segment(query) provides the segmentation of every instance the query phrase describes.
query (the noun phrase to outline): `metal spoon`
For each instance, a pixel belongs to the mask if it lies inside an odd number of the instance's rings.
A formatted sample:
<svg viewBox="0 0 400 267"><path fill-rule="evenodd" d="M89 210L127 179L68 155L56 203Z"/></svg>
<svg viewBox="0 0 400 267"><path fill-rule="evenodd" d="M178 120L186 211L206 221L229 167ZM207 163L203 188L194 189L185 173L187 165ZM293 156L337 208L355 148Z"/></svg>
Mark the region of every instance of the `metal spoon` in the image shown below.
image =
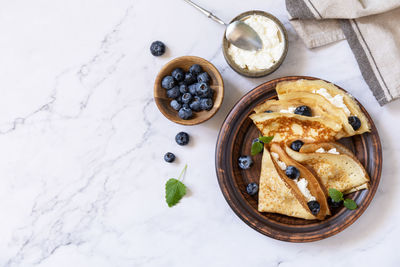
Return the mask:
<svg viewBox="0 0 400 267"><path fill-rule="evenodd" d="M228 41L237 47L246 50L252 50L250 51L258 50L262 48L263 44L261 39L255 30L245 23L241 21L235 21L229 24L227 24L217 17L210 12L201 7L189 0L183 0L194 7L213 20L227 27L225 36Z"/></svg>

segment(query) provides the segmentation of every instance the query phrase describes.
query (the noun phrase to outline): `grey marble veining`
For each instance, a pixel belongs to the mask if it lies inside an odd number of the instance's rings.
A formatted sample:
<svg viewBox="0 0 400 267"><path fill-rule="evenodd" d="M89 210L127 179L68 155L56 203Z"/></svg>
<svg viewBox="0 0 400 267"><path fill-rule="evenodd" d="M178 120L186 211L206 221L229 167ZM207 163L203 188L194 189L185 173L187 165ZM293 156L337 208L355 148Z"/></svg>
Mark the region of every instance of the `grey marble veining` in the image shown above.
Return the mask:
<svg viewBox="0 0 400 267"><path fill-rule="evenodd" d="M276 15L289 30L289 53L282 67L268 77L253 79L241 77L228 67L221 52L222 27L209 20L180 0L162 1L133 0L107 1L44 1L16 1L0 4L0 59L0 174L0 237L0 266L267 266L337 266L354 264L368 266L398 266L400 259L396 249L400 235L399 219L399 173L397 168L400 150L398 139L400 107L397 101L380 108L362 78L353 55L345 41L308 51L288 23L283 1L220 1L200 0L196 1L227 21L243 11L261 9ZM307 244L290 244L268 238L251 229L238 218L229 207L219 190L214 167L214 150L218 131L225 117L236 101L247 92L262 82L286 75L308 75L330 80L347 89L362 102L376 122L384 149L384 166L381 183L375 198L365 213L351 226L341 233L325 240ZM162 116L152 99L154 78L162 65L174 58L183 55L196 55L210 60L223 74L226 93L222 108L212 119L200 125L187 127L174 124ZM186 162L189 166L184 180L190 192L177 206L168 209L164 199L164 184L167 179L178 175ZM163 40L168 46L167 54L157 59L149 53L149 44L155 40ZM191 135L190 145L183 147L176 146L174 135L183 130ZM168 164L161 159L166 151L173 151L178 157L176 163Z"/></svg>

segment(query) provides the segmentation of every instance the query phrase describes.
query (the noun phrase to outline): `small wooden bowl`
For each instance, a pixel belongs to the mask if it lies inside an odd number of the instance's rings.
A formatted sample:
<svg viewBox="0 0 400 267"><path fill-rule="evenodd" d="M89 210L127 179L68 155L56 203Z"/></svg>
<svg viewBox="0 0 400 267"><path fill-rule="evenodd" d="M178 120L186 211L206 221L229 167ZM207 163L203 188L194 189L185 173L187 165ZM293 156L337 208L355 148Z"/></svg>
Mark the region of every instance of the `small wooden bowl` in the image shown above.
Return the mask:
<svg viewBox="0 0 400 267"><path fill-rule="evenodd" d="M154 86L154 97L157 107L166 118L176 123L184 125L194 125L199 124L211 118L219 109L222 103L224 95L224 83L221 75L216 67L208 61L202 58L193 56L182 56L172 60L162 67L156 78ZM171 98L167 97L165 89L161 87L161 82L164 76L171 75L171 72L176 68L182 68L186 73L193 64L199 64L204 71L208 73L211 79L210 87L214 90L213 102L214 102L213 108L209 111L193 112L193 117L188 120L181 119L178 115L178 111L174 110L170 105Z"/></svg>
<svg viewBox="0 0 400 267"><path fill-rule="evenodd" d="M233 19L230 23L238 20L242 20L247 17L253 15L260 15L266 17L276 23L280 30L281 30L282 36L284 43L284 49L281 56L279 60L269 68L255 71L240 67L232 58L228 52L230 44L231 45L225 37L225 32L223 38L223 54L229 66L235 71L240 74L244 76L253 78L262 77L272 73L279 68L279 67L283 62L287 54L288 50L288 37L286 29L282 23L276 17L269 13L262 11L256 10L248 11L240 14Z"/></svg>

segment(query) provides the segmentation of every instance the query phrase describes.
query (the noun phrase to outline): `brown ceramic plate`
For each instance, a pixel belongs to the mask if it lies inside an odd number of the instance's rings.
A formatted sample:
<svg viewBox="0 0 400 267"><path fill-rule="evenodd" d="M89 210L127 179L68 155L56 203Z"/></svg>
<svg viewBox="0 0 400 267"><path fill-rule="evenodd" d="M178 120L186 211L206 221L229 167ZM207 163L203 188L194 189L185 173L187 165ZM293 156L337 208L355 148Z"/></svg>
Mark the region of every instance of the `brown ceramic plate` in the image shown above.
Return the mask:
<svg viewBox="0 0 400 267"><path fill-rule="evenodd" d="M323 221L300 219L273 213L262 213L257 211L258 196L249 196L246 192L246 185L251 182L258 182L261 168L261 154L254 156L254 165L248 170L242 170L238 167L237 160L240 155L250 155L251 141L258 136L259 132L248 116L252 113L255 106L268 99L277 99L275 87L278 82L302 79L317 79L312 77L292 76L273 80L260 85L245 95L233 108L226 118L221 128L216 145L216 169L219 185L226 200L235 213L248 225L263 234L275 239L292 242L308 242L320 240L329 237L338 233L350 225L361 216L372 200L379 184L382 166L382 153L381 144L377 130L371 118L365 108L360 104L361 109L366 115L371 125L371 132L340 140L340 142L353 151L355 155L363 165L370 176L371 189L359 191L346 196L356 201L358 208L352 211L345 208L332 209L332 215Z"/></svg>

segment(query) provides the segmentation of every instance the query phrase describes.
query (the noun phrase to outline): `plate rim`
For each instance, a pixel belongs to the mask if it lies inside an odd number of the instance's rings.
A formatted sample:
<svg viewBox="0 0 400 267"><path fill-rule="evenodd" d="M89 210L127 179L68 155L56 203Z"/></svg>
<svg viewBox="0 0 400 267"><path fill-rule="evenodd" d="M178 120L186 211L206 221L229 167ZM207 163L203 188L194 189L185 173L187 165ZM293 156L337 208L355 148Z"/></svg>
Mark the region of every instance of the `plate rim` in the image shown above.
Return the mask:
<svg viewBox="0 0 400 267"><path fill-rule="evenodd" d="M315 235L311 234L314 232L306 232L302 234L296 234L300 237L294 239L287 235L282 235L282 231L269 227L270 232L267 232L259 227L258 227L257 223L263 223L262 221L254 222L251 221L242 214L242 210L238 209L238 205L247 210L253 207L244 203L243 198L237 196L239 189L233 185L233 179L229 175L225 174L225 170L219 170L220 165L219 161L223 159L223 153L219 153L223 150L218 149L221 145L224 139L229 139L226 135L223 139L222 136L224 131L228 126L228 122L231 122L230 117L234 115L235 109L250 96L254 94L255 91L259 90L267 84L276 83L281 81L305 79L310 80L322 80L331 83L331 82L318 78L310 76L296 76L292 75L273 79L259 84L244 95L237 101L228 113L223 122L219 131L215 148L215 167L218 183L224 197L230 207L239 218L249 226L262 234L277 240L289 242L300 243L311 242L321 240L337 234L345 229L355 222L365 211L369 206L374 197L379 185L381 177L383 163L382 146L379 134L373 120L363 105L354 97L357 103L360 107L362 111L367 117L371 124L371 131L376 135L377 145L376 149L378 157L378 161L377 166L374 186L369 189L369 193L364 200L363 204L356 213L349 215L345 215L346 220L344 224L337 225L335 224L330 225L330 227L334 226L336 227L326 233ZM224 184L225 176L230 179L226 180L234 190L228 195L228 187ZM340 89L346 92L346 90L336 84L332 83ZM262 216L262 213L256 211L257 216ZM354 193L356 194L360 194L361 190ZM237 198L232 200L231 195ZM232 151L231 147L228 151ZM226 189L226 194L223 189ZM341 210L338 214L342 213Z"/></svg>

